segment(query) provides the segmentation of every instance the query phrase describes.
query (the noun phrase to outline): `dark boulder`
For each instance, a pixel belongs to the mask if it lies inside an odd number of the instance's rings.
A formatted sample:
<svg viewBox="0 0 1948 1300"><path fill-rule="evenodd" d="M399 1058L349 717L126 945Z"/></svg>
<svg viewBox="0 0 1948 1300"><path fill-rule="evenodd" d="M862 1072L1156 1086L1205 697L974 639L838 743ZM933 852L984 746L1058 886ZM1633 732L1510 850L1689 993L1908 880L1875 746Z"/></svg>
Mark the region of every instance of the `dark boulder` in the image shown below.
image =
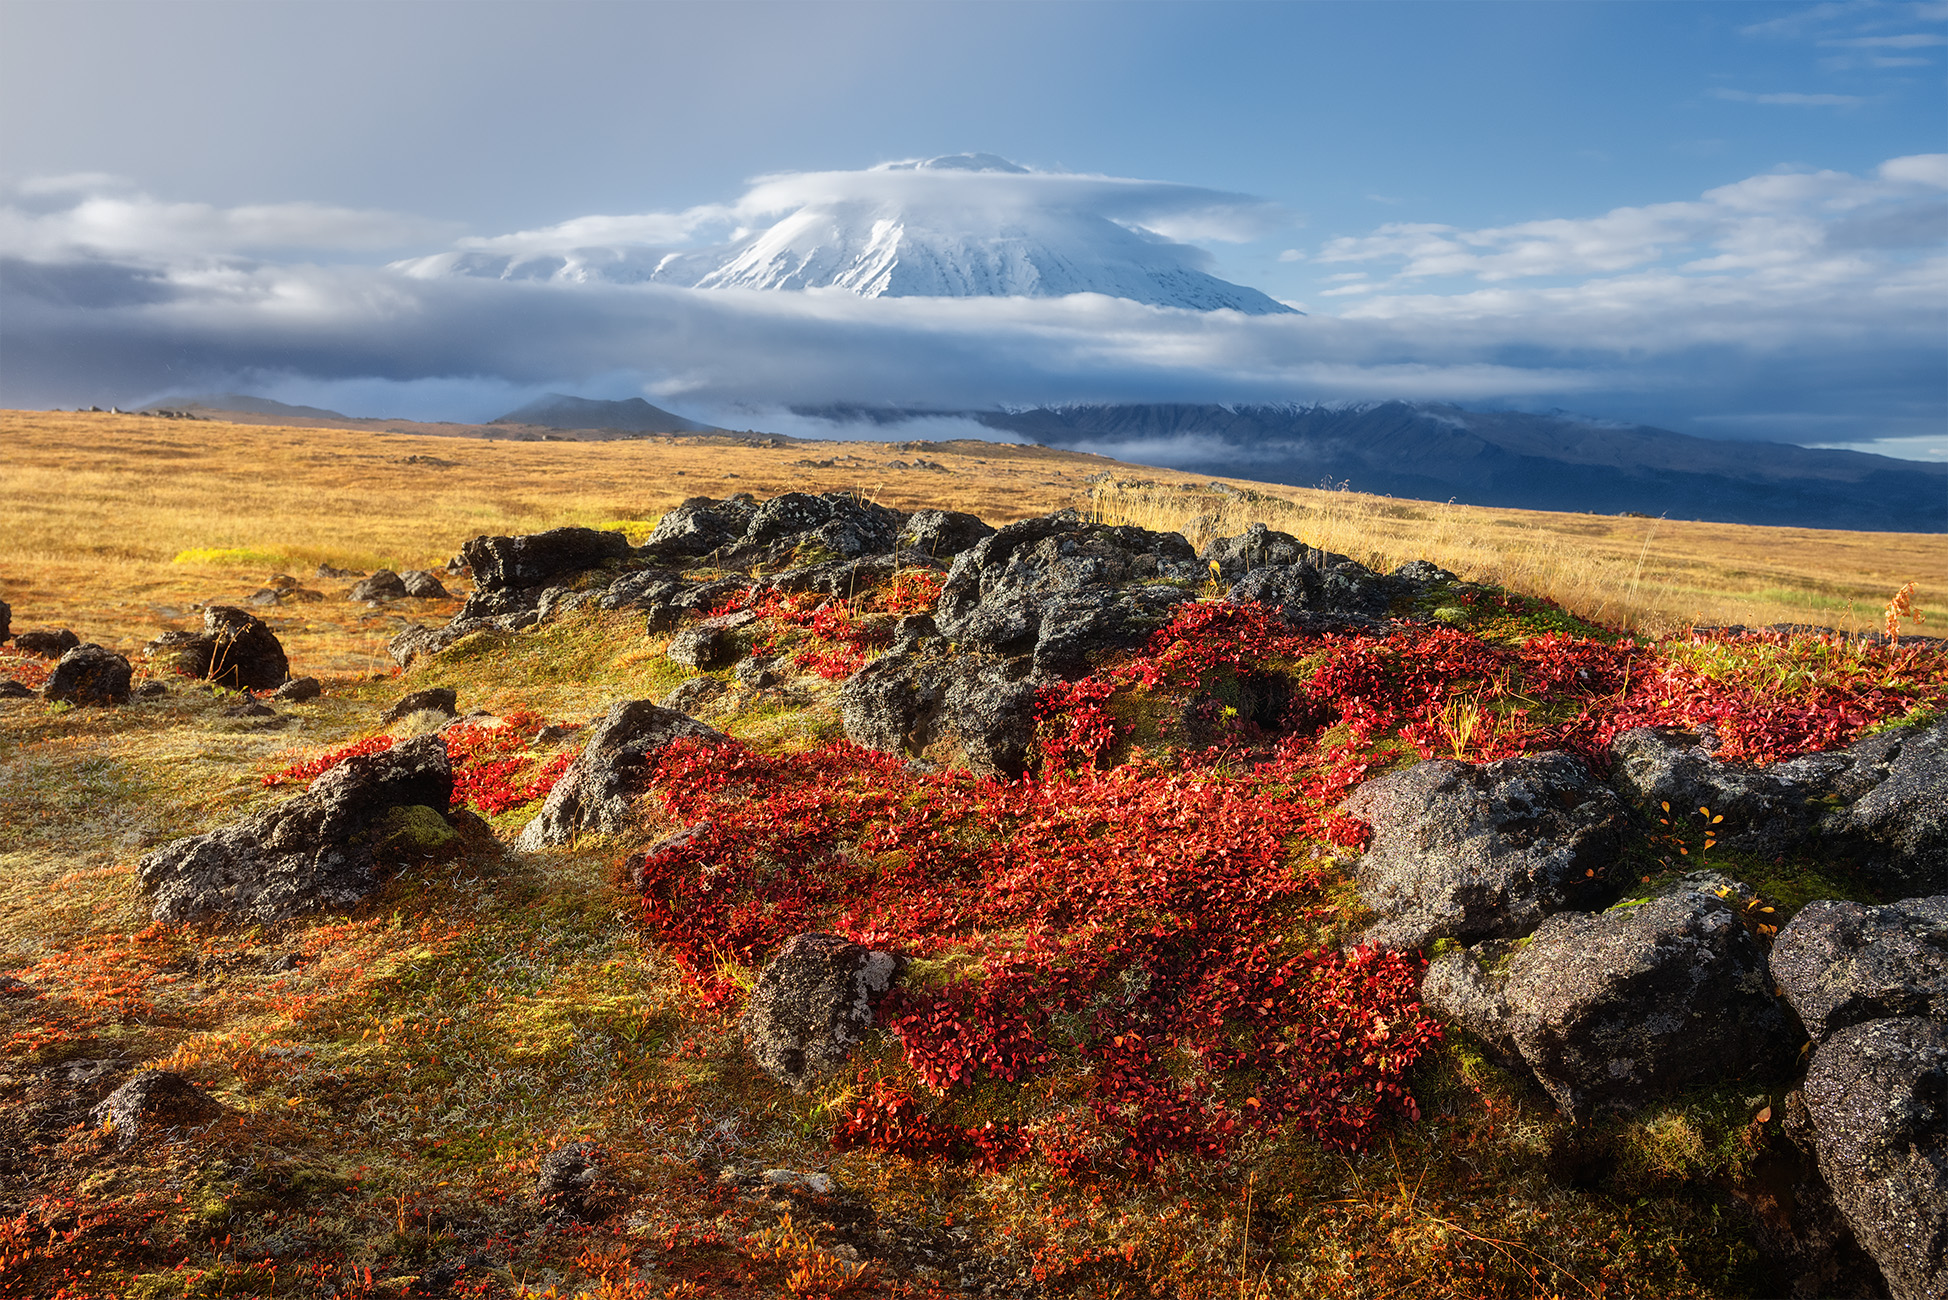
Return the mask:
<svg viewBox="0 0 1948 1300"><path fill-rule="evenodd" d="M750 496L739 496L723 502L703 497L689 499L665 514L644 544L643 551L670 557L694 557L704 555L742 539L758 505Z"/></svg>
<svg viewBox="0 0 1948 1300"><path fill-rule="evenodd" d="M1864 876L1884 893L1899 896L1948 890L1948 720L1925 731L1911 729L1889 756L1885 777L1842 812L1829 815L1822 826L1825 833L1839 843Z"/></svg>
<svg viewBox="0 0 1948 1300"><path fill-rule="evenodd" d="M1948 895L1936 895L1875 907L1837 900L1816 901L1805 906L1777 936L1769 959L1772 976L1816 1043L1850 1025L1892 1017L1920 1016L1948 1022Z"/></svg>
<svg viewBox="0 0 1948 1300"><path fill-rule="evenodd" d="M927 557L915 551L901 551L888 554L870 555L851 560L833 561L787 569L762 580L757 586L762 590L794 594L817 592L846 600L865 595L889 580L902 568L938 567Z"/></svg>
<svg viewBox="0 0 1948 1300"><path fill-rule="evenodd" d="M1783 1077L1793 1064L1797 1039L1783 1003L1773 994L1762 950L1728 903L1707 882L1688 880L1667 894L1593 915L1562 913L1547 918L1529 939L1438 955L1423 980L1423 1002L1438 1014L1468 1028L1503 1054L1523 1061L1565 1114L1580 1119L1596 1110L1632 1108L1690 1087L1742 1077L1770 1080Z"/></svg>
<svg viewBox="0 0 1948 1300"><path fill-rule="evenodd" d="M381 753L350 757L316 779L305 794L207 834L176 840L142 857L137 866L137 882L152 895L152 913L158 921L173 922L214 914L268 923L322 908L352 906L379 886L375 847L379 829L393 809L419 806L445 815L451 799L452 775L445 744L436 734L405 742Z"/></svg>
<svg viewBox="0 0 1948 1300"><path fill-rule="evenodd" d="M0 699L10 699L37 698L37 694L33 689L14 679L0 679Z"/></svg>
<svg viewBox="0 0 1948 1300"><path fill-rule="evenodd" d="M67 651L56 664L42 688L42 698L48 701L64 701L79 705L108 706L126 704L130 696L132 666L124 656L89 642Z"/></svg>
<svg viewBox="0 0 1948 1300"><path fill-rule="evenodd" d="M1714 825L1719 841L1741 851L1775 854L1797 846L1811 836L1816 818L1815 790L1777 770L1725 763L1711 756L1704 745L1643 727L1618 734L1610 748L1615 783L1649 815L1663 816L1660 804L1669 803L1673 825L1681 825L1705 808L1725 820Z"/></svg>
<svg viewBox="0 0 1948 1300"><path fill-rule="evenodd" d="M905 960L826 933L802 933L791 938L761 971L740 1023L757 1064L776 1080L800 1091L816 1077L845 1067L854 1046L863 1040L874 1025L874 1005L901 975Z"/></svg>
<svg viewBox="0 0 1948 1300"><path fill-rule="evenodd" d="M43 629L20 632L14 638L16 649L47 659L57 659L82 643L77 635L68 629Z"/></svg>
<svg viewBox="0 0 1948 1300"><path fill-rule="evenodd" d="M645 609L664 603L681 594L684 589L668 569L657 568L636 571L618 578L600 593L596 603L602 610Z"/></svg>
<svg viewBox="0 0 1948 1300"><path fill-rule="evenodd" d="M1822 1175L1860 1244L1875 1258L1895 1300L1932 1300L1948 1294L1948 1023L1935 1016L1870 1020L1838 1030L1814 1051L1802 1091Z"/></svg>
<svg viewBox="0 0 1948 1300"><path fill-rule="evenodd" d="M712 743L724 743L727 737L692 718L644 700L622 702L612 707L606 717L590 731L584 749L553 787L539 813L525 827L515 845L529 852L566 842L580 834L620 832L627 826L635 797L640 793L661 750L679 738L692 737Z"/></svg>
<svg viewBox="0 0 1948 1300"><path fill-rule="evenodd" d="M609 561L624 558L631 553L625 534L580 527L566 527L520 536L479 536L463 545L461 555L473 573L478 589L501 589L538 586L558 576L597 568Z"/></svg>
<svg viewBox="0 0 1948 1300"><path fill-rule="evenodd" d="M413 692L403 697L391 707L381 719L381 724L388 724L419 712L434 712L450 717L457 717L457 692L451 688L436 687Z"/></svg>
<svg viewBox="0 0 1948 1300"><path fill-rule="evenodd" d="M1380 916L1362 941L1386 948L1416 949L1442 937L1469 943L1488 938L1517 938L1530 932L1549 914L1595 903L1605 892L1628 819L1621 802L1572 755L1556 752L1519 756L1481 765L1435 758L1364 784L1344 803L1345 811L1370 823L1374 835L1355 872L1361 899Z"/></svg>
<svg viewBox="0 0 1948 1300"><path fill-rule="evenodd" d="M236 690L274 690L289 677L288 659L278 638L262 621L238 608L215 605L204 610L204 629L201 633L169 632L147 644L144 655L190 677L206 679Z"/></svg>
<svg viewBox="0 0 1948 1300"><path fill-rule="evenodd" d="M315 577L319 579L338 581L349 579L356 579L365 576L363 572L333 566L327 563L320 563L315 570Z"/></svg>
<svg viewBox="0 0 1948 1300"><path fill-rule="evenodd" d="M1093 656L1139 645L1168 620L1175 606L1195 598L1202 569L1183 536L1131 527L1087 523L1070 510L1006 526L957 557L947 577L935 616L941 635L969 649L1003 657L1031 654L1038 672L1064 676L1086 672Z"/></svg>
<svg viewBox="0 0 1948 1300"><path fill-rule="evenodd" d="M576 1218L594 1208L612 1188L605 1174L606 1153L598 1144L578 1140L552 1152L541 1161L535 1185L535 1198L545 1208Z"/></svg>
<svg viewBox="0 0 1948 1300"><path fill-rule="evenodd" d="M450 598L450 593L432 572L424 570L410 570L399 574L405 596L420 599Z"/></svg>
<svg viewBox="0 0 1948 1300"><path fill-rule="evenodd" d="M127 1148L155 1130L211 1121L221 1114L222 1107L193 1083L175 1072L152 1069L141 1071L110 1093L91 1113L96 1123L110 1128L121 1148Z"/></svg>
<svg viewBox="0 0 1948 1300"><path fill-rule="evenodd" d="M348 598L357 601L384 601L403 598L408 595L407 587L399 574L389 569L382 569L357 583L350 590Z"/></svg>
<svg viewBox="0 0 1948 1300"><path fill-rule="evenodd" d="M6 601L0 601L0 645L11 639L13 635L11 627L11 607Z"/></svg>
<svg viewBox="0 0 1948 1300"><path fill-rule="evenodd" d="M897 542L900 547L917 551L934 560L950 560L998 531L974 515L962 512L928 509L915 512L909 517L898 535Z"/></svg>
<svg viewBox="0 0 1948 1300"><path fill-rule="evenodd" d="M287 681L272 692L273 698L293 703L303 702L318 698L322 693L321 683L315 677L302 677Z"/></svg>
<svg viewBox="0 0 1948 1300"><path fill-rule="evenodd" d="M1288 534L1268 529L1263 523L1252 523L1243 534L1213 539L1197 557L1208 566L1216 565L1220 580L1234 581L1252 570L1262 568L1303 566L1314 562L1314 557L1325 557L1335 560L1345 559L1316 550Z"/></svg>
<svg viewBox="0 0 1948 1300"><path fill-rule="evenodd" d="M468 629L450 624L439 628L429 628L423 625L415 625L395 635L388 644L388 654L400 668L409 667L420 658L435 656L468 633Z"/></svg>
<svg viewBox="0 0 1948 1300"><path fill-rule="evenodd" d="M1014 670L1022 665L974 655L934 656L912 650L880 656L847 679L838 692L837 703L849 740L879 752L947 758L983 775L1019 776L1025 769L1036 732L1036 682L1022 679Z"/></svg>

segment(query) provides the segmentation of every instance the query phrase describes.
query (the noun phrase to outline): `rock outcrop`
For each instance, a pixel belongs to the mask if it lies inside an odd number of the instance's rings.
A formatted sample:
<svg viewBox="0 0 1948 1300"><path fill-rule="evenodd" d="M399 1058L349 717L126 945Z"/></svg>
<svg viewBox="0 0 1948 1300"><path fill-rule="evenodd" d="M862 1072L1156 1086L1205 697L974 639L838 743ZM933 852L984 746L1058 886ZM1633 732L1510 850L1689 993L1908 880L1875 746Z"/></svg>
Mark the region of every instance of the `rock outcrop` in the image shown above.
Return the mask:
<svg viewBox="0 0 1948 1300"><path fill-rule="evenodd" d="M691 737L718 744L727 739L719 732L690 717L640 699L614 705L602 722L589 732L584 749L554 785L540 811L524 828L515 846L530 853L568 841L581 834L618 832L626 828L635 797L641 792L658 753L678 738Z"/></svg>
<svg viewBox="0 0 1948 1300"><path fill-rule="evenodd" d="M792 937L760 972L741 1024L757 1064L778 1081L800 1091L818 1076L840 1069L874 1024L873 1006L903 972L905 960L829 934L805 933Z"/></svg>
<svg viewBox="0 0 1948 1300"><path fill-rule="evenodd" d="M81 644L79 637L69 629L41 629L24 631L14 635L15 649L47 659L58 659L63 655Z"/></svg>
<svg viewBox="0 0 1948 1300"><path fill-rule="evenodd" d="M1362 901L1380 915L1362 941L1382 947L1416 950L1440 938L1470 942L1526 936L1550 914L1593 905L1607 892L1628 816L1621 802L1574 757L1560 752L1520 756L1481 765L1433 758L1359 786L1343 808L1373 826L1373 838L1355 873Z"/></svg>
<svg viewBox="0 0 1948 1300"><path fill-rule="evenodd" d="M150 895L154 918L171 922L212 915L269 923L322 908L351 906L379 887L377 848L378 830L395 808L420 807L445 815L451 799L452 775L444 743L437 735L418 738L377 754L351 757L317 778L305 794L207 834L176 840L139 859L136 880Z"/></svg>
<svg viewBox="0 0 1948 1300"><path fill-rule="evenodd" d="M210 1121L220 1115L223 1107L188 1079L171 1071L151 1069L140 1071L108 1095L91 1113L95 1122L111 1129L119 1147L126 1148L159 1130Z"/></svg>

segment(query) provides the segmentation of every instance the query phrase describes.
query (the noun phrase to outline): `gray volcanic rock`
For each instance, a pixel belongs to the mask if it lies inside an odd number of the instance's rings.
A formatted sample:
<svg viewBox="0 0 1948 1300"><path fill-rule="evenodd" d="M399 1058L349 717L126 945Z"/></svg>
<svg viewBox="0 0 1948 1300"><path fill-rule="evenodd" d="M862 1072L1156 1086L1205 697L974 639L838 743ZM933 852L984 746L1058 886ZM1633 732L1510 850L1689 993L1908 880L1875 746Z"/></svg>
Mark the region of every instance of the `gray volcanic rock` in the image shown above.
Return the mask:
<svg viewBox="0 0 1948 1300"><path fill-rule="evenodd" d="M1879 888L1891 894L1928 893L1948 890L1948 721L1921 733L1904 737L1888 763L1886 777L1841 814L1827 818L1827 831L1851 849L1861 872Z"/></svg>
<svg viewBox="0 0 1948 1300"><path fill-rule="evenodd" d="M351 757L316 779L305 794L207 834L176 840L142 857L137 866L137 883L151 894L154 918L171 922L212 914L269 923L321 908L351 906L378 887L374 832L395 808L421 806L445 815L451 799L452 775L445 745L436 734L412 740L382 753Z"/></svg>
<svg viewBox="0 0 1948 1300"><path fill-rule="evenodd" d="M898 546L920 552L934 560L950 560L998 531L970 513L929 509L915 512L907 520L898 537Z"/></svg>
<svg viewBox="0 0 1948 1300"><path fill-rule="evenodd" d="M0 645L12 638L11 619L11 607L6 601L0 601Z"/></svg>
<svg viewBox="0 0 1948 1300"><path fill-rule="evenodd" d="M471 567L478 588L502 589L537 586L556 576L596 568L609 560L624 558L631 553L625 534L580 527L565 527L519 536L479 536L466 543L460 551L465 563Z"/></svg>
<svg viewBox="0 0 1948 1300"><path fill-rule="evenodd" d="M399 575L406 596L419 599L448 598L451 594L435 574L426 570L408 570Z"/></svg>
<svg viewBox="0 0 1948 1300"><path fill-rule="evenodd" d="M1615 783L1649 812L1668 801L1674 822L1696 815L1701 807L1725 818L1716 828L1719 840L1729 847L1750 852L1777 853L1799 844L1812 834L1818 811L1817 789L1795 778L1807 772L1807 766L1783 771L1724 763L1712 757L1703 746L1676 741L1645 727L1618 734L1611 746Z"/></svg>
<svg viewBox="0 0 1948 1300"><path fill-rule="evenodd" d="M90 642L67 651L56 664L42 688L42 698L48 701L65 701L78 705L108 706L126 704L129 698L133 667L125 657Z"/></svg>
<svg viewBox="0 0 1948 1300"><path fill-rule="evenodd" d="M694 737L713 743L726 743L727 737L694 719L645 700L619 702L589 734L584 749L556 783L539 812L523 830L515 846L530 852L565 842L582 833L616 833L626 827L634 799L640 793L656 755L679 737Z"/></svg>
<svg viewBox="0 0 1948 1300"><path fill-rule="evenodd" d="M141 1071L111 1092L91 1113L96 1123L110 1126L121 1148L129 1147L155 1129L211 1120L221 1113L223 1107L189 1080L174 1072L152 1069Z"/></svg>
<svg viewBox="0 0 1948 1300"><path fill-rule="evenodd" d="M1740 1077L1781 1078L1792 1066L1797 1038L1782 1003L1772 992L1763 953L1727 903L1700 881L1648 901L1623 905L1599 914L1556 914L1525 941L1437 955L1423 982L1423 1000L1430 1009L1473 1032L1504 1056L1522 1059L1565 1113L1579 1119L1598 1109L1627 1109L1698 1084Z"/></svg>
<svg viewBox="0 0 1948 1300"><path fill-rule="evenodd" d="M904 516L896 510L859 500L850 493L834 492L816 496L802 493L785 493L762 503L754 514L736 551L748 553L758 548L812 545L845 560L895 550Z"/></svg>
<svg viewBox="0 0 1948 1300"><path fill-rule="evenodd" d="M972 655L936 657L909 650L882 655L848 678L838 692L838 705L848 738L861 746L883 752L918 756L941 744L955 750L968 768L978 774L1017 776L1024 771L1035 734L1036 681L1014 676L1006 662Z"/></svg>
<svg viewBox="0 0 1948 1300"><path fill-rule="evenodd" d="M449 717L457 717L457 692L451 688L439 688L435 687L409 693L394 704L381 718L381 724L389 724L417 712L428 711L444 714Z"/></svg>
<svg viewBox="0 0 1948 1300"><path fill-rule="evenodd" d="M1383 947L1414 950L1442 937L1466 941L1524 936L1552 913L1591 903L1603 894L1628 819L1621 802L1570 754L1554 752L1519 756L1483 765L1434 758L1364 784L1344 803L1344 810L1373 826L1373 839L1355 871L1362 901L1381 915L1362 940Z"/></svg>
<svg viewBox="0 0 1948 1300"><path fill-rule="evenodd" d="M16 649L48 659L56 659L81 644L77 635L68 629L45 629L20 632L14 636Z"/></svg>
<svg viewBox="0 0 1948 1300"><path fill-rule="evenodd" d="M1935 895L1877 907L1826 899L1807 904L1777 936L1769 959L1772 976L1816 1042L1854 1024L1892 1017L1920 1016L1948 1022L1948 895Z"/></svg>
<svg viewBox="0 0 1948 1300"><path fill-rule="evenodd" d="M1875 1258L1896 1300L1933 1300L1948 1293L1948 1023L1938 1018L1907 1017L1866 1021L1837 1031L1815 1051L1804 1084L1804 1102L1815 1129L1815 1148L1823 1177L1862 1246Z"/></svg>
<svg viewBox="0 0 1948 1300"><path fill-rule="evenodd" d="M240 608L213 605L204 610L204 630L200 633L170 632L146 644L144 655L188 676L209 680L236 690L274 690L290 677L288 660L280 641L264 622Z"/></svg>
<svg viewBox="0 0 1948 1300"><path fill-rule="evenodd" d="M1032 655L1038 672L1058 674L1085 672L1092 655L1138 645L1167 621L1174 606L1193 599L1204 571L1182 535L1083 522L1073 511L1066 511L1008 525L957 557L947 577L935 617L941 635L968 648L1004 657Z"/></svg>
<svg viewBox="0 0 1948 1300"><path fill-rule="evenodd" d="M741 539L757 509L755 498L740 496L722 502L706 497L691 498L665 514L644 544L644 551L672 557L702 556Z"/></svg>
<svg viewBox="0 0 1948 1300"><path fill-rule="evenodd" d="M559 1148L543 1159L537 1172L534 1197L544 1207L578 1218L603 1196L609 1185L604 1173L606 1153L598 1144L579 1140Z"/></svg>
<svg viewBox="0 0 1948 1300"><path fill-rule="evenodd" d="M749 609L733 613L710 618L678 633L672 639L666 653L673 662L706 671L725 666L741 657L743 650L733 633L755 622L755 616Z"/></svg>
<svg viewBox="0 0 1948 1300"><path fill-rule="evenodd" d="M873 1007L898 978L906 964L903 958L873 950L831 934L804 933L793 936L762 970L740 1023L757 1064L775 1079L799 1091L817 1076L842 1068L874 1023Z"/></svg>
<svg viewBox="0 0 1948 1300"><path fill-rule="evenodd" d="M405 582L397 572L387 569L382 569L356 583L350 590L348 598L357 601L384 601L403 598L409 594Z"/></svg>
<svg viewBox="0 0 1948 1300"><path fill-rule="evenodd" d="M1581 1115L1596 1107L1627 1107L1701 1083L1739 1077L1779 1079L1792 1067L1797 1041L1783 1004L1771 991L1764 953L1727 904L1713 893L1684 890L1642 904L1624 905L1594 916L1562 914L1547 919L1510 963L1505 993L1512 1017L1511 1034L1521 1055L1566 1114Z"/></svg>

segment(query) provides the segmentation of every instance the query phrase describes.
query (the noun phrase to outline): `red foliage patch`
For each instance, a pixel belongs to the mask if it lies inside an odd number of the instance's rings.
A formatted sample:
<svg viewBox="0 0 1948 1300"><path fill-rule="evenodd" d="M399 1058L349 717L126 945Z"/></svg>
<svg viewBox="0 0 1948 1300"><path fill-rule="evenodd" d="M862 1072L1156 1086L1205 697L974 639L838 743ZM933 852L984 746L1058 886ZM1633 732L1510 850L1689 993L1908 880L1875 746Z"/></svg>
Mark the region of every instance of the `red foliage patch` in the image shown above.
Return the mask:
<svg viewBox="0 0 1948 1300"><path fill-rule="evenodd" d="M574 753L562 753L543 760L528 751L531 738L547 722L540 714L517 708L494 724L465 723L447 728L442 734L454 773L453 803L490 816L545 797L573 761ZM311 781L349 758L386 751L395 743L390 735L375 735L300 761L260 778L262 786Z"/></svg>
<svg viewBox="0 0 1948 1300"><path fill-rule="evenodd" d="M645 923L703 986L721 983L720 958L758 963L790 934L817 928L946 962L956 977L897 990L881 1005L881 1020L901 1042L914 1081L942 1094L945 1115L923 1116L907 1084L878 1081L840 1126L841 1141L1002 1156L1013 1140L1002 1126L959 1126L950 1115L984 1081L1014 1086L1057 1075L1087 1079L1085 1136L1120 1167L1146 1168L1174 1153L1221 1153L1240 1129L1296 1123L1330 1143L1356 1143L1386 1113L1412 1114L1403 1072L1439 1031L1420 1014L1408 959L1289 953L1281 935L1310 918L1317 880L1287 848L1307 811L1249 781L1132 767L1060 781L990 782L958 773L913 773L898 759L845 746L780 756L682 744L665 754L652 789L671 817L696 833L641 862Z"/></svg>

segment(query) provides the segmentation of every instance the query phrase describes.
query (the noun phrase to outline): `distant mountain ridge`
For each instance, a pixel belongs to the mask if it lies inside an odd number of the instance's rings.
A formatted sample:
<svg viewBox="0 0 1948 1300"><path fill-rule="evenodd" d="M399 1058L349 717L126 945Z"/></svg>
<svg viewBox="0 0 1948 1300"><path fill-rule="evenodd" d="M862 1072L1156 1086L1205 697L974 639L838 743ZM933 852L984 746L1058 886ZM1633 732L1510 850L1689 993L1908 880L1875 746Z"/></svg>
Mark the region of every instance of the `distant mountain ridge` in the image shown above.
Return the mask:
<svg viewBox="0 0 1948 1300"><path fill-rule="evenodd" d="M198 410L241 412L262 415L344 420L354 418L333 410L303 405L294 405L249 395L227 394L167 397L148 404L148 409Z"/></svg>
<svg viewBox="0 0 1948 1300"><path fill-rule="evenodd" d="M1722 522L1872 531L1948 532L1948 467L1855 452L1706 439L1648 426L1607 422L1560 412L1473 411L1452 404L1391 402L1328 405L1102 404L1008 410L956 411L840 406L795 408L799 415L889 428L914 419L958 416L1032 441L1179 469L1309 486L1344 483L1355 490L1408 498L1556 511L1637 512Z"/></svg>
<svg viewBox="0 0 1948 1300"><path fill-rule="evenodd" d="M617 400L588 399L559 393L549 393L537 400L488 422L494 425L526 425L567 430L588 430L611 429L638 432L713 433L724 431L714 426L688 419L657 407L640 398Z"/></svg>

